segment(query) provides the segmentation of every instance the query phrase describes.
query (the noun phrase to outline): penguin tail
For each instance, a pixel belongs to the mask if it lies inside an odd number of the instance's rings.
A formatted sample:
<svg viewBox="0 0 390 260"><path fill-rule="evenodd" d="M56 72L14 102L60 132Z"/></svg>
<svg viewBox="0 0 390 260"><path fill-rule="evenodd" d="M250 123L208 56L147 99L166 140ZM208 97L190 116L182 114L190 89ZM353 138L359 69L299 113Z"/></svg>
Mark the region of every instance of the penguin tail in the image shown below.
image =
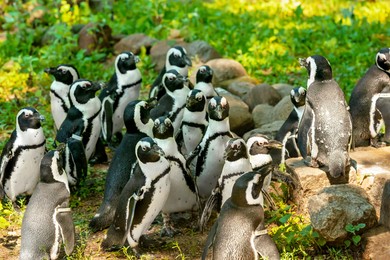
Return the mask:
<svg viewBox="0 0 390 260"><path fill-rule="evenodd" d="M339 178L344 175L345 171L347 158L345 153L341 151L334 151L334 152L330 154L329 161L329 174L334 178Z"/></svg>

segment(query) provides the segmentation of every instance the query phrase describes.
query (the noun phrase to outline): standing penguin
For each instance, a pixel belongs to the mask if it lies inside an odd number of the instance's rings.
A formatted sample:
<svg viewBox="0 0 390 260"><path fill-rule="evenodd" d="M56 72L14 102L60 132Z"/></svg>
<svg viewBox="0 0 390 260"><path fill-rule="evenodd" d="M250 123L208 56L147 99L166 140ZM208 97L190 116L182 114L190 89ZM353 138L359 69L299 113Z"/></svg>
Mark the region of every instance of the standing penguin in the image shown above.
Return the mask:
<svg viewBox="0 0 390 260"><path fill-rule="evenodd" d="M109 167L107 173L103 200L97 213L91 221L89 225L94 232L108 227L112 222L114 218L116 206L117 206L121 192L128 181L130 177L131 170L136 162L137 161L135 148L138 141L144 137L152 136L153 121L149 118L149 112L152 107L147 101L136 100L129 103L126 107L124 114L125 125L127 130L121 142L115 151Z"/></svg>
<svg viewBox="0 0 390 260"><path fill-rule="evenodd" d="M154 121L153 133L154 139L159 147L163 150L166 158L170 163L170 173L169 173L171 188L169 195L162 209L164 221L164 226L162 230L162 235L172 236L175 232L175 231L170 222L170 214L173 213L189 210L200 210L200 201L199 203L197 188L195 182L186 166L186 161L184 157L180 152L177 144L173 136L174 131L173 126L169 118L165 117L160 117Z"/></svg>
<svg viewBox="0 0 390 260"><path fill-rule="evenodd" d="M107 236L102 243L102 247L106 250L110 250L123 246L126 240L137 256L139 256L138 246L140 237L145 233L161 210L167 199L170 191L170 180L169 176L170 166L169 161L164 157L164 153L160 147L149 137L145 137L138 142L136 147L137 163L128 182L122 191L115 213L114 220L107 232Z"/></svg>
<svg viewBox="0 0 390 260"><path fill-rule="evenodd" d="M139 57L130 52L123 52L117 56L115 62L115 72L108 83L107 88L103 89L100 94L99 97L102 103L102 108L100 116L102 124L102 137L110 144L113 136L117 136L119 143L122 136L122 129L124 125L123 113L128 103L134 100L138 99L142 81L141 74L136 65L139 61Z"/></svg>
<svg viewBox="0 0 390 260"><path fill-rule="evenodd" d="M44 70L47 73L54 76L55 79L52 83L50 87L50 98L51 112L56 128L59 129L62 123L65 119L68 111L70 107L70 102L68 96L69 90L72 83L80 78L79 74L77 70L74 66L62 64L56 67L48 68Z"/></svg>
<svg viewBox="0 0 390 260"><path fill-rule="evenodd" d="M186 101L186 105L183 113L183 117L180 128L180 132L179 132L181 136L176 137L182 141L181 150L186 155L190 154L196 147L200 142L206 130L208 124L206 112L207 105L207 101L205 96L202 91L197 89L192 89L188 94Z"/></svg>
<svg viewBox="0 0 390 260"><path fill-rule="evenodd" d="M297 146L297 134L299 122L303 114L304 108L305 107L306 91L303 87L298 87L293 89L292 88L290 95L291 101L293 105L293 109L286 120L281 127L275 136L275 140L282 142L283 148L281 154L281 163L284 163L286 158L299 157L300 155L299 150Z"/></svg>
<svg viewBox="0 0 390 260"><path fill-rule="evenodd" d="M212 83L213 75L213 71L210 66L206 65L202 65L198 70L196 74L196 85L195 83L194 89L198 89L202 91L206 97L208 102L212 97L218 96L218 94L215 90Z"/></svg>
<svg viewBox="0 0 390 260"><path fill-rule="evenodd" d="M307 69L309 77L307 85L306 103L304 112L299 125L298 134L298 146L301 154L307 164L312 167L327 166L327 174L331 183L344 183L348 182L348 178L350 165L349 150L352 131L352 124L350 115L347 106L344 95L337 82L333 79L331 66L328 61L323 56L315 55L304 59L300 59L300 64ZM311 158L306 158L311 155Z"/></svg>
<svg viewBox="0 0 390 260"><path fill-rule="evenodd" d="M211 99L208 106L209 116L209 124L203 137L200 143L187 159L187 165L191 164L192 172L196 174L196 179L199 190L199 194L201 198L208 198L216 185L224 164L224 156L222 151L220 150L225 148L227 141L234 136L230 131L229 118L229 105L227 99L221 96L216 96Z"/></svg>
<svg viewBox="0 0 390 260"><path fill-rule="evenodd" d="M21 238L20 260L41 259L57 259L60 252L61 240L65 245L65 254L70 255L73 251L75 239L75 230L71 210L69 206L70 192L67 177L62 162L62 151L57 150L46 153L42 160L40 167L40 179L28 204L22 221Z"/></svg>
<svg viewBox="0 0 390 260"><path fill-rule="evenodd" d="M101 87L100 84L83 79L79 79L72 84L70 88L69 97L71 105L66 118L57 133L56 137L56 141L63 143L66 143L67 139L71 137L75 133L81 133L82 140L85 150L86 157L88 161L94 153L96 145L100 135L101 127L99 116L101 108L101 103L99 99L95 94ZM105 151L96 151L105 154Z"/></svg>
<svg viewBox="0 0 390 260"><path fill-rule="evenodd" d="M363 77L358 82L352 92L349 103L353 126L353 147L367 146L371 145L376 146L380 145L377 136L382 124L381 120L383 120L385 125L385 142L390 143L390 74L390 48L382 48L376 55L375 65L372 65Z"/></svg>
<svg viewBox="0 0 390 260"><path fill-rule="evenodd" d="M166 92L166 90L163 86L163 77L166 72L173 69L175 70L184 77L188 77L188 68L192 66L192 63L185 49L181 46L174 46L168 50L164 67L160 72L158 76L153 83L150 89L149 98L155 98L158 100L160 100Z"/></svg>
<svg viewBox="0 0 390 260"><path fill-rule="evenodd" d="M168 115L171 120L174 127L174 136L176 137L177 133L178 133L183 116L184 110L186 103L187 96L190 90L188 86L188 78L183 77L180 73L175 70L169 70L164 74L163 79L163 84L166 91L163 97L159 100L157 104L151 111L151 116L153 120L159 117Z"/></svg>
<svg viewBox="0 0 390 260"><path fill-rule="evenodd" d="M202 259L206 259L209 248L212 247L212 259L216 260L221 259L258 259L260 256L265 259L273 260L280 259L279 253L273 240L267 233L264 223L264 211L260 203L260 197L263 178L260 173L254 172L248 172L238 178L233 188L231 197L224 203L218 218L212 227L208 235L202 256Z"/></svg>
<svg viewBox="0 0 390 260"><path fill-rule="evenodd" d="M211 215L213 209L216 208L217 212L220 212L221 207L228 198L230 198L233 187L234 184L239 177L245 173L251 171L252 167L249 158L245 141L241 138L231 138L228 142L225 149L224 153L225 161L221 174L219 178L216 186L213 190L205 205L200 222L200 227L202 231L206 223Z"/></svg>
<svg viewBox="0 0 390 260"><path fill-rule="evenodd" d="M39 166L45 151L45 145L46 141L43 130L40 123L45 119L35 108L27 107L20 110L16 117L16 128L12 133L10 138L3 148L0 160L0 197L2 200L5 194L12 202L16 201L18 195L24 194L31 195L39 180Z"/></svg>

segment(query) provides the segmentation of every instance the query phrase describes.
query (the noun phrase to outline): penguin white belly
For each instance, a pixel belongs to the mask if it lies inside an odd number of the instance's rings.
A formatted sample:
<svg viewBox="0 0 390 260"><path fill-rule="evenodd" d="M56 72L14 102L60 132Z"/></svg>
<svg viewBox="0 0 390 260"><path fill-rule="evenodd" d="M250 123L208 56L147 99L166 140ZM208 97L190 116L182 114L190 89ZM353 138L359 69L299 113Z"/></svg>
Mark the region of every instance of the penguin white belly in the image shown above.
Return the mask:
<svg viewBox="0 0 390 260"><path fill-rule="evenodd" d="M203 168L200 174L197 178L197 183L199 191L200 196L204 198L210 197L211 192L215 187L219 177L220 177L224 163L224 155L223 151L225 147L227 142L231 137L224 135L210 141L203 166Z"/></svg>
<svg viewBox="0 0 390 260"><path fill-rule="evenodd" d="M50 98L51 112L56 128L59 129L62 123L65 119L67 115L63 107L65 105L68 109L70 106L67 96L69 91L69 86L63 83L55 81L51 84ZM59 96L57 96L51 91L53 91ZM63 98L65 100L61 100L59 97Z"/></svg>
<svg viewBox="0 0 390 260"><path fill-rule="evenodd" d="M133 227L127 235L127 240L130 246L133 247L137 246L140 236L146 233L146 232L151 225L154 220L160 212L168 197L170 189L170 181L169 174L167 174L154 184L154 190L152 196L151 202L147 208L146 213L143 217L141 222ZM137 212L134 213L137 214Z"/></svg>
<svg viewBox="0 0 390 260"><path fill-rule="evenodd" d="M98 116L94 118L92 122L92 127L90 137L88 142L85 148L85 153L88 161L94 152L96 144L100 134L101 130L101 125L99 117Z"/></svg>
<svg viewBox="0 0 390 260"><path fill-rule="evenodd" d="M192 209L196 206L196 197L194 193L189 188L183 175L182 171L177 162L171 161L170 166L171 164L171 169L169 175L170 177L171 187L169 195L163 208L162 207L162 212L167 213L171 213L184 211Z"/></svg>
<svg viewBox="0 0 390 260"><path fill-rule="evenodd" d="M183 135L184 144L187 154L191 153L197 146L200 143L203 136L203 134L200 128L196 127L189 126L187 125L183 125L182 129Z"/></svg>
<svg viewBox="0 0 390 260"><path fill-rule="evenodd" d="M40 171L40 163L45 151L45 147L43 145L41 148L29 150L23 150L20 154L17 161L13 172L9 180L5 184L5 191L11 200L15 200L17 195L25 193L31 195L35 187L39 181Z"/></svg>
<svg viewBox="0 0 390 260"><path fill-rule="evenodd" d="M124 111L128 103L135 100L139 98L139 94L141 83L129 88L125 89L123 96L119 99L118 106L114 112L112 117L113 125L113 134L119 132L121 132L124 125L124 122L123 117Z"/></svg>

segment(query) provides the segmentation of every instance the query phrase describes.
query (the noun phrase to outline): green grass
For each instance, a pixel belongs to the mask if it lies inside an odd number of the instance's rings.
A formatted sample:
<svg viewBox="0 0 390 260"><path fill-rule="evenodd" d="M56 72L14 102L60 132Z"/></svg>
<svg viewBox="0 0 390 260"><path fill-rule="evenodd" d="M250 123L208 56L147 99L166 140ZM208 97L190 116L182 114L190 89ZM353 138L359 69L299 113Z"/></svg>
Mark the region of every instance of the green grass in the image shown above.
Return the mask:
<svg viewBox="0 0 390 260"><path fill-rule="evenodd" d="M96 14L91 11L86 2L71 5L67 3L76 1L60 1L26 0L0 3L0 67L0 150L14 127L16 111L25 106L32 106L38 109L47 119L43 126L49 147L55 135L49 104L49 89L52 79L43 72L44 68L64 63L74 64L79 70L81 77L93 80L107 81L113 73L113 67L107 67L107 61L115 57L112 48L98 50L88 56L77 47L77 34L72 33L72 26L94 22L111 27L114 35L128 35L141 32L160 40L168 38L173 30L178 30L185 41L203 40L209 43L224 57L239 61L251 76L265 83L286 83L305 86L307 78L306 71L299 66L298 58L318 54L325 56L331 63L335 77L348 98L357 81L373 63L376 52L390 42L390 11L387 1L338 1L334 0L270 1L227 1L179 0L167 1L159 0L115 1L114 7L105 6L104 11ZM147 93L148 86L157 75L149 56L142 50L140 67L144 81L143 94ZM90 186L83 186L78 195L71 198L74 207L82 203L85 198L102 192L100 180ZM288 226L285 221L278 229L279 235L283 237L281 232L291 232L291 227L297 228L294 232L307 243L313 243L311 233L301 233L307 223L298 223ZM7 206L3 206L0 213L0 226L20 224L21 218ZM290 251L283 252L284 258L293 258L303 253L299 249L284 241ZM80 230L86 237L87 221L76 214ZM343 260L343 250L332 248L327 253ZM75 251L75 259L83 255L83 243ZM179 258L184 258L186 254L176 242ZM50 40L44 45L40 44L43 37L49 35ZM289 221L300 220L300 216L292 216ZM285 216L292 212L284 212Z"/></svg>

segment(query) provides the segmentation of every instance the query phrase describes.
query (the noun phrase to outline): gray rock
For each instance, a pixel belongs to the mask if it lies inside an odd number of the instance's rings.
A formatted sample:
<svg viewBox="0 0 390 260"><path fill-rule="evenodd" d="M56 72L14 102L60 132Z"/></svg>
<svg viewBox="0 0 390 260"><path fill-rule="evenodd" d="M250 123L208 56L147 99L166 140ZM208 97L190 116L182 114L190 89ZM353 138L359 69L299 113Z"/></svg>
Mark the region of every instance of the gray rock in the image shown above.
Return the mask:
<svg viewBox="0 0 390 260"><path fill-rule="evenodd" d="M285 121L287 119L293 108L293 105L291 101L290 96L285 96L277 103L272 112L273 121L274 120L281 120Z"/></svg>
<svg viewBox="0 0 390 260"><path fill-rule="evenodd" d="M380 224L384 225L385 227L390 228L390 180L388 179L385 183L382 195L381 205L380 212Z"/></svg>
<svg viewBox="0 0 390 260"><path fill-rule="evenodd" d="M59 24L55 24L47 29L43 35L41 39L41 45L47 45L52 43L58 36L58 31L62 31L67 30L68 25L67 27L66 23L57 23ZM82 26L84 26L83 24Z"/></svg>
<svg viewBox="0 0 390 260"><path fill-rule="evenodd" d="M244 67L238 62L231 59L222 58L218 59L215 59L211 60L206 63L208 65L212 68L214 73L213 78L213 82L214 86L219 86L218 84L221 82L228 80L245 76L247 76L247 73Z"/></svg>
<svg viewBox="0 0 390 260"><path fill-rule="evenodd" d="M263 125L271 123L273 121L272 114L274 107L268 104L261 104L259 105L258 105L253 109L252 114L253 119L255 128L259 128Z"/></svg>
<svg viewBox="0 0 390 260"><path fill-rule="evenodd" d="M268 124L263 125L259 128L257 128L258 133L260 133L266 135L270 138L273 139L276 134L280 128L281 126L284 122L283 120L278 120L280 121L274 121Z"/></svg>
<svg viewBox="0 0 390 260"><path fill-rule="evenodd" d="M108 48L111 46L112 36L112 29L106 24L102 25L97 23L90 22L81 29L79 33L78 44L79 48L85 50L86 55L90 55L92 51L104 48Z"/></svg>
<svg viewBox="0 0 390 260"><path fill-rule="evenodd" d="M367 226L359 231L360 234L378 224L374 206L369 202L369 198L366 192L359 186L348 184L342 184L340 185L334 185L326 187L319 191L319 193L309 198L308 205L308 210L310 217L312 227L316 231L328 242L336 244L341 244L350 235L345 229L347 224L357 225L358 224L363 223Z"/></svg>
<svg viewBox="0 0 390 260"><path fill-rule="evenodd" d="M281 100L281 96L271 85L267 84L260 84L250 89L250 90L243 98L244 102L249 106L250 110L253 110L257 105L262 104L268 104L272 106L274 106Z"/></svg>
<svg viewBox="0 0 390 260"><path fill-rule="evenodd" d="M238 78L234 80L227 86L227 90L233 94L241 98L247 94L250 90L251 88L255 86L256 85L250 82L239 80L242 78Z"/></svg>
<svg viewBox="0 0 390 260"><path fill-rule="evenodd" d="M177 45L181 46L187 50L188 48L188 43L187 43L180 39L174 39L170 40L165 40L156 42L151 48L150 50L150 54L151 60L155 65L154 70L155 68L155 71L159 72L161 71L165 64L166 56L167 51L172 47Z"/></svg>
<svg viewBox="0 0 390 260"><path fill-rule="evenodd" d="M291 85L283 83L276 83L278 84L273 84L272 87L277 90L281 97L290 96L290 94L291 90L295 87L292 85Z"/></svg>
<svg viewBox="0 0 390 260"><path fill-rule="evenodd" d="M240 136L241 136L246 132L253 128L253 122L252 117L248 109L248 106L238 97L221 88L215 88L218 94L225 97L229 103L230 110L229 111L229 119L230 127L231 131Z"/></svg>
<svg viewBox="0 0 390 260"><path fill-rule="evenodd" d="M114 47L115 53L119 54L120 53L126 51L130 51L137 55L141 53L141 48L144 47L146 48L146 52L149 53L152 46L157 40L146 35L142 33L138 33L136 34L128 35L115 44Z"/></svg>
<svg viewBox="0 0 390 260"><path fill-rule="evenodd" d="M193 59L199 60L201 63L205 63L209 61L209 60L221 58L222 56L217 52L215 48L214 48L206 42L204 41L198 40L189 44L187 50L189 56Z"/></svg>

